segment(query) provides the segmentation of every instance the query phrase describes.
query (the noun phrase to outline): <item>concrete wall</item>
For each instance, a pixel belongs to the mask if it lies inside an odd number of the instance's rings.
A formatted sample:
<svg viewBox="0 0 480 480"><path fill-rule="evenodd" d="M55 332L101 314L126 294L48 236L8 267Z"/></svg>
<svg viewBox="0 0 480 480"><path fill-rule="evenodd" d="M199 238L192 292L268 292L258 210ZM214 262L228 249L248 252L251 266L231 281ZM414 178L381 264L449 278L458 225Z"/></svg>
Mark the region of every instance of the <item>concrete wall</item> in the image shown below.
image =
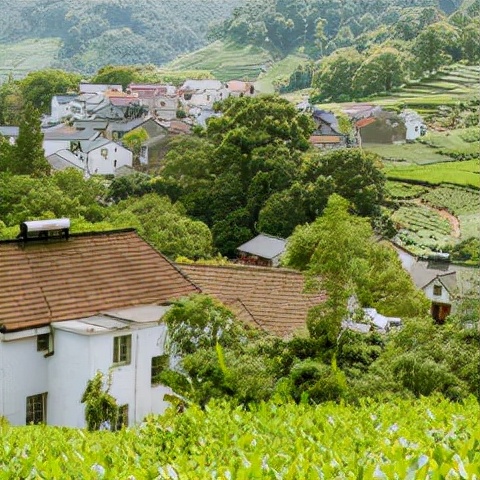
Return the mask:
<svg viewBox="0 0 480 480"><path fill-rule="evenodd" d="M40 331L33 329L26 333L30 336L9 341L0 341L0 414L6 417L11 424L18 425L26 425L26 397L40 394L48 391L47 368L50 358L45 356L45 352L37 352L37 338L36 333ZM45 333L43 329L40 333ZM5 335L2 340L6 339Z"/></svg>
<svg viewBox="0 0 480 480"><path fill-rule="evenodd" d="M88 382L98 370L107 375L111 372L111 385L110 392L116 399L119 405L129 404L129 424L141 422L148 413L162 413L169 406L163 399L163 395L172 391L164 386L151 386L151 358L163 354L166 331L165 326L157 325L144 328L113 331L101 334L84 335L58 329L54 330L54 354L48 357L43 356L45 352L36 352L36 335L7 342L0 340L0 415L4 415L13 425L24 425L26 418L26 396L47 392L47 424L63 426L85 427L84 410L81 398ZM113 340L115 336L132 334L131 362L127 365L113 365Z"/></svg>

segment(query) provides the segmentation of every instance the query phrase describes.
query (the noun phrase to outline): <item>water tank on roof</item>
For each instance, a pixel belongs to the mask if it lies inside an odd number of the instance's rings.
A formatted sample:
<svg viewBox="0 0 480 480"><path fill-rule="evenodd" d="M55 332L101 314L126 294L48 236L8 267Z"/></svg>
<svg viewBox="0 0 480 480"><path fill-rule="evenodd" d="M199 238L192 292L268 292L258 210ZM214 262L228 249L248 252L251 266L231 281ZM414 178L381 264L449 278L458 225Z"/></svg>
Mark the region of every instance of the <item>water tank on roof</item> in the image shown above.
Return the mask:
<svg viewBox="0 0 480 480"><path fill-rule="evenodd" d="M42 220L21 222L20 227L20 232L19 237L25 240L29 238L47 238L50 236L63 236L68 239L70 224L70 218L60 218L58 219Z"/></svg>

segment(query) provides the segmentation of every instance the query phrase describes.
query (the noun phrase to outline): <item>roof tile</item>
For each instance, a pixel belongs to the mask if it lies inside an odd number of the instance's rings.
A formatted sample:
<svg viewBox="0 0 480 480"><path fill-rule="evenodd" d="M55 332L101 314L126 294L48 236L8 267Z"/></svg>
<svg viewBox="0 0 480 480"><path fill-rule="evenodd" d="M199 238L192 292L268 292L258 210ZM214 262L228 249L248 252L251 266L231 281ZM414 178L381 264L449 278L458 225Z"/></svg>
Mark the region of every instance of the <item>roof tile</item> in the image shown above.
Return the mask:
<svg viewBox="0 0 480 480"><path fill-rule="evenodd" d="M196 287L165 257L144 241L132 230L91 234L71 235L68 240L57 240L22 242L0 242L0 325L9 330L46 325L52 322L79 318L95 314L100 311L150 303L163 303L197 291Z"/></svg>

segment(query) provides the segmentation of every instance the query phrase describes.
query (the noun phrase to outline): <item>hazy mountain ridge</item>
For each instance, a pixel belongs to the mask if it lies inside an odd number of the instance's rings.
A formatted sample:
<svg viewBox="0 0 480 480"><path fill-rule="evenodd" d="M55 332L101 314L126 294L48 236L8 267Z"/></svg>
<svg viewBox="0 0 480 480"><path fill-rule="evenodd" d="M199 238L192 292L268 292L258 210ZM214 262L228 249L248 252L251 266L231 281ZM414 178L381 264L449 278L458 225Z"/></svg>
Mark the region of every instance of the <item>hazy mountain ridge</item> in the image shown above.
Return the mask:
<svg viewBox="0 0 480 480"><path fill-rule="evenodd" d="M70 0L25 0L17 4L0 0L0 7L9 14L0 19L0 43L16 42L28 38L59 37L62 41L62 47L59 53L61 65L68 68L75 67L89 72L107 63L123 64L142 63L152 63L159 64L172 59L181 53L188 52L199 48L207 43L207 32L212 21L222 21L238 6L242 4L243 0L211 0L204 2L197 0L142 0L121 2L117 0L87 0L81 3Z"/></svg>

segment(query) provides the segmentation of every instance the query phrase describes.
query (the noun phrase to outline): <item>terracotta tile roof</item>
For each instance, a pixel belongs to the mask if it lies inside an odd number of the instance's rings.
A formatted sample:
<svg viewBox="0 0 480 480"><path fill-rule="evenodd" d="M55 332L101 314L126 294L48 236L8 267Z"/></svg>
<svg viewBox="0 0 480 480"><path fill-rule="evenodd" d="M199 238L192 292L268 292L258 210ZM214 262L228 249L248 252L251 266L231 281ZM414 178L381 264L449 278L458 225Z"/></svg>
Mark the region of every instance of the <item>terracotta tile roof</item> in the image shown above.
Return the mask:
<svg viewBox="0 0 480 480"><path fill-rule="evenodd" d="M312 135L309 140L313 144L323 144L340 143L341 140L339 136L323 135Z"/></svg>
<svg viewBox="0 0 480 480"><path fill-rule="evenodd" d="M325 294L303 294L304 284L304 278L302 274L290 270L264 267L244 266L218 266L191 264L182 264L177 266L205 293L212 295L230 307L242 321L261 327L270 333L284 337L297 330L305 327L307 314L309 308L325 300Z"/></svg>
<svg viewBox="0 0 480 480"><path fill-rule="evenodd" d="M6 331L46 325L51 322L79 318L95 314L101 311L137 305L162 303L199 291L177 268L133 231L122 231L71 235L68 240L31 241L26 243L15 241L0 242L0 323Z"/></svg>
<svg viewBox="0 0 480 480"><path fill-rule="evenodd" d="M375 122L376 120L376 118L372 117L368 117L357 121L355 124L357 128L362 128L371 124Z"/></svg>

